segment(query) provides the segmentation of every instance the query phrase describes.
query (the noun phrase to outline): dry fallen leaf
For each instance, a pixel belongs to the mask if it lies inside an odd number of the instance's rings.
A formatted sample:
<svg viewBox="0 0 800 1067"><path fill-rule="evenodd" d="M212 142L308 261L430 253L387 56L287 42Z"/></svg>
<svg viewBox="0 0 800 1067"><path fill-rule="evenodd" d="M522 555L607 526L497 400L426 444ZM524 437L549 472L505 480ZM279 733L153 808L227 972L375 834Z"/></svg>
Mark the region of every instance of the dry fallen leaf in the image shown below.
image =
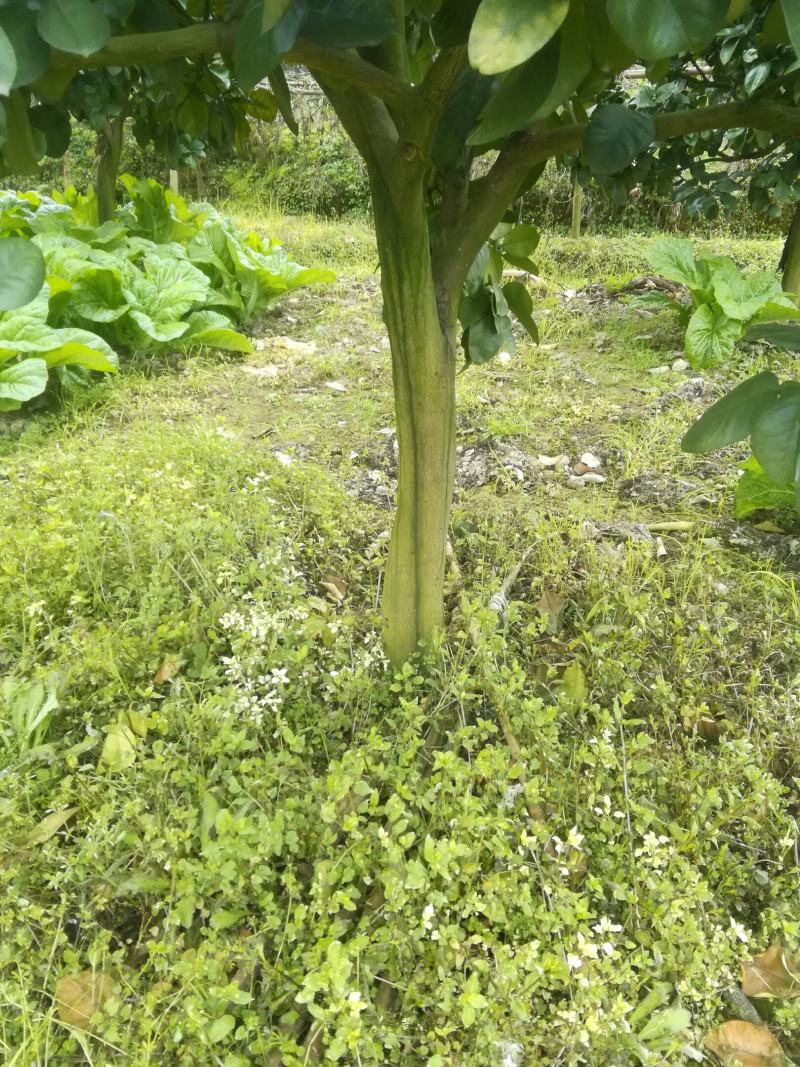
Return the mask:
<svg viewBox="0 0 800 1067"><path fill-rule="evenodd" d="M87 1028L92 1015L99 1011L103 1006L117 991L117 984L106 972L87 970L75 975L66 975L59 979L56 985L55 996L59 1018L65 1024L83 1029Z"/></svg>
<svg viewBox="0 0 800 1067"><path fill-rule="evenodd" d="M43 819L30 833L26 839L25 844L30 845L42 844L54 836L57 832L79 809L76 806L52 813Z"/></svg>
<svg viewBox="0 0 800 1067"><path fill-rule="evenodd" d="M747 997L764 998L791 998L800 996L800 963L785 949L777 945L773 945L753 958L742 962L742 991Z"/></svg>
<svg viewBox="0 0 800 1067"><path fill-rule="evenodd" d="M547 633L553 635L561 629L563 615L566 605L566 599L556 590L546 585L536 608L543 614L547 616L547 622L546 627Z"/></svg>
<svg viewBox="0 0 800 1067"><path fill-rule="evenodd" d="M153 680L153 684L158 686L166 684L176 674L179 669L179 663L170 659L165 659L162 663L155 675Z"/></svg>
<svg viewBox="0 0 800 1067"><path fill-rule="evenodd" d="M320 584L322 588L326 591L326 595L336 604L342 603L347 595L348 587L347 583L338 575L331 573L326 573Z"/></svg>
<svg viewBox="0 0 800 1067"><path fill-rule="evenodd" d="M744 1067L783 1067L784 1057L780 1044L766 1027L739 1020L731 1020L709 1032L704 1039L705 1046L718 1057L724 1065Z"/></svg>

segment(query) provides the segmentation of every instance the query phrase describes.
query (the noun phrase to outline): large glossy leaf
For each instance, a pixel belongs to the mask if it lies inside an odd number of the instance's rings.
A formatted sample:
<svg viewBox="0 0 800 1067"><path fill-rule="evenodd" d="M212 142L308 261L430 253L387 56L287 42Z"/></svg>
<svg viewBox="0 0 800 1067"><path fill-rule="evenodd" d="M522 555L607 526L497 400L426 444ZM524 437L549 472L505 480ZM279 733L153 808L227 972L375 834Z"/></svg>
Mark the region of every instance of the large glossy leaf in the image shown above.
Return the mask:
<svg viewBox="0 0 800 1067"><path fill-rule="evenodd" d="M533 225L520 223L511 227L506 234L499 239L498 243L504 259L513 266L530 271L535 270L530 257L538 246L540 239L540 232Z"/></svg>
<svg viewBox="0 0 800 1067"><path fill-rule="evenodd" d="M559 53L559 42L553 39L535 56L519 67L509 72L496 87L481 113L479 125L469 134L468 143L475 145L489 145L528 125L554 89L558 73Z"/></svg>
<svg viewBox="0 0 800 1067"><path fill-rule="evenodd" d="M764 322L752 325L746 330L745 337L746 341L765 341L779 348L794 352L800 352L800 325L795 323L773 322Z"/></svg>
<svg viewBox="0 0 800 1067"><path fill-rule="evenodd" d="M269 84L276 101L279 111L287 126L296 136L299 131L299 127L293 112L290 91L283 68L279 65L267 73Z"/></svg>
<svg viewBox="0 0 800 1067"><path fill-rule="evenodd" d="M16 65L16 73L12 83L12 88L27 85L39 78L45 71L49 63L50 48L38 33L35 13L24 6L15 4L0 7L0 25L14 50Z"/></svg>
<svg viewBox="0 0 800 1067"><path fill-rule="evenodd" d="M13 46L5 31L0 27L0 95L7 96L15 82L17 74L17 62Z"/></svg>
<svg viewBox="0 0 800 1067"><path fill-rule="evenodd" d="M785 22L785 27L792 45L796 53L800 56L800 0L780 0L780 4L776 3L775 8L781 7Z"/></svg>
<svg viewBox="0 0 800 1067"><path fill-rule="evenodd" d="M234 52L234 63L237 79L242 88L249 88L257 84L271 71L278 66L284 54L295 44L308 11L305 0L296 0L267 32L263 32L263 0L251 0L241 21Z"/></svg>
<svg viewBox="0 0 800 1067"><path fill-rule="evenodd" d="M473 67L485 74L501 73L520 65L541 50L551 39L565 20L569 7L569 0L482 0L472 26L469 41L469 58Z"/></svg>
<svg viewBox="0 0 800 1067"><path fill-rule="evenodd" d="M103 48L111 34L111 26L101 6L91 0L45 0L37 18L37 28L42 38L53 47L62 51L87 57Z"/></svg>
<svg viewBox="0 0 800 1067"><path fill-rule="evenodd" d="M771 372L763 372L737 386L702 415L683 438L681 445L684 451L695 453L709 452L748 437L756 415L778 399L780 392L779 379Z"/></svg>
<svg viewBox="0 0 800 1067"><path fill-rule="evenodd" d="M694 369L703 369L712 367L730 358L743 333L740 321L731 318L707 304L702 304L695 310L688 323L685 340L687 358Z"/></svg>
<svg viewBox="0 0 800 1067"><path fill-rule="evenodd" d="M467 140L491 94L495 79L482 75L467 65L460 75L444 107L437 129L432 151L432 157L438 169L445 172L458 168L466 159L468 153Z"/></svg>
<svg viewBox="0 0 800 1067"><path fill-rule="evenodd" d="M29 358L0 368L0 410L14 410L22 403L41 394L47 386L48 376L47 365L43 359Z"/></svg>
<svg viewBox="0 0 800 1067"><path fill-rule="evenodd" d="M510 310L522 325L532 340L538 342L539 338L538 329L532 315L533 309L533 301L529 292L522 282L513 281L506 284L503 288L504 295Z"/></svg>
<svg viewBox="0 0 800 1067"><path fill-rule="evenodd" d="M725 24L730 0L659 0L658 4L650 0L608 0L608 18L619 36L638 57L648 60L665 58L703 48Z"/></svg>
<svg viewBox="0 0 800 1067"><path fill-rule="evenodd" d="M308 14L302 29L303 37L331 47L345 48L374 46L380 44L397 31L396 5L390 0L307 0Z"/></svg>
<svg viewBox="0 0 800 1067"><path fill-rule="evenodd" d="M130 305L158 322L173 322L182 318L187 312L210 301L211 295L207 277L201 271L186 260L174 259L156 255L144 255L140 269L134 267L127 276L123 285L123 292Z"/></svg>
<svg viewBox="0 0 800 1067"><path fill-rule="evenodd" d="M41 289L45 278L45 263L41 251L29 240L22 238L5 238L0 241L0 311L8 311L22 306L34 299Z"/></svg>
<svg viewBox="0 0 800 1067"><path fill-rule="evenodd" d="M566 19L557 37L559 52L557 73L554 81L544 101L537 107L532 116L533 121L546 118L571 97L590 72L592 64L592 56L588 38L584 6L583 2L572 2Z"/></svg>
<svg viewBox="0 0 800 1067"><path fill-rule="evenodd" d="M70 328L56 330L60 342L57 348L44 352L43 357L49 369L59 366L78 366L89 370L113 374L118 368L118 356L102 338L88 331Z"/></svg>
<svg viewBox="0 0 800 1067"><path fill-rule="evenodd" d="M647 147L657 138L653 120L650 116L633 110L621 104L610 104L598 107L593 113L584 137L583 152L587 164L596 175L611 175L623 170Z"/></svg>
<svg viewBox="0 0 800 1067"><path fill-rule="evenodd" d="M780 399L756 414L751 428L751 446L754 454L769 478L781 485L795 480L800 452L800 382L787 382L780 385Z"/></svg>

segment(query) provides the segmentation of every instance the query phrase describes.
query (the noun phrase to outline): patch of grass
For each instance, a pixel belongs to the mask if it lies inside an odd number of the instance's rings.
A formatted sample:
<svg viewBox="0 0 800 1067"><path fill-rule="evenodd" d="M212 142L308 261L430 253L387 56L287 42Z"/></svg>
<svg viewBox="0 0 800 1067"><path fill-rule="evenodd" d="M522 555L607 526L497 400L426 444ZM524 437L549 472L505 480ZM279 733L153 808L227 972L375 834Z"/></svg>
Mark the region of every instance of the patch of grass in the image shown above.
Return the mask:
<svg viewBox="0 0 800 1067"><path fill-rule="evenodd" d="M7 423L0 439L0 672L0 809L3 813L0 915L0 1046L7 1064L185 1065L312 1062L318 1052L347 1063L448 1065L540 1061L574 1065L693 1062L707 1028L719 1022L742 958L778 941L797 949L797 754L799 747L800 610L794 576L716 544L706 521L729 512L733 471L725 462L681 456L677 440L699 406L672 394L686 378L646 373L679 346L672 319L646 319L621 305L546 298L542 346L459 377L459 444L511 444L529 454L599 452L609 481L575 491L560 474L520 485L513 476L459 491L451 535L457 569L449 589L450 633L397 674L383 663L377 609L391 512L345 491L352 479L385 466L392 418L388 361L368 232L321 222L254 220L307 261L335 266L343 275L334 291L293 297L258 324L256 352L244 361L186 360L178 367L147 367L87 392L63 412ZM82 1031L65 1026L56 996L58 978L90 971L110 976L113 992ZM659 982L691 1013L691 1023L657 1047L634 1014ZM11 741L13 695L51 678L56 700L30 746ZM664 534L665 559L652 543L594 536L600 523L690 521L690 529ZM800 1009L791 1001L762 1008L790 1055L800 1055ZM503 627L484 605L529 548ZM707 377L710 392L765 357L757 355ZM545 589L556 591L564 609L554 626L537 606ZM635 262L635 239L620 254Z"/></svg>

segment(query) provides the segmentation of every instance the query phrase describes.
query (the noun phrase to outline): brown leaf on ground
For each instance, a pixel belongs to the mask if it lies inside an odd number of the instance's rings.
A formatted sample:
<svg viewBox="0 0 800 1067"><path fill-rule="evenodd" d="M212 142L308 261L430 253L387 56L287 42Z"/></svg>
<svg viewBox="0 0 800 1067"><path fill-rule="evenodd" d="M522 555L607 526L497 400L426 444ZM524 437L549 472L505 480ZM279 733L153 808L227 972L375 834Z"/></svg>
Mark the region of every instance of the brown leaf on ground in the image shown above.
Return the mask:
<svg viewBox="0 0 800 1067"><path fill-rule="evenodd" d="M167 658L162 663L155 675L152 683L157 686L163 685L170 681L173 676L178 672L180 664L172 659Z"/></svg>
<svg viewBox="0 0 800 1067"><path fill-rule="evenodd" d="M106 972L87 970L75 975L66 975L61 977L56 984L55 996L59 1019L65 1024L83 1029L87 1028L91 1018L117 992L117 984Z"/></svg>
<svg viewBox="0 0 800 1067"><path fill-rule="evenodd" d="M800 964L790 952L778 945L773 945L751 959L742 962L742 990L745 995L752 998L791 998L800 996Z"/></svg>
<svg viewBox="0 0 800 1067"><path fill-rule="evenodd" d="M704 1044L724 1065L732 1067L783 1067L784 1055L780 1044L766 1027L739 1020L731 1020L709 1032L704 1039Z"/></svg>
<svg viewBox="0 0 800 1067"><path fill-rule="evenodd" d="M547 616L547 622L546 627L547 633L553 635L561 629L563 615L566 605L566 600L556 589L546 586L536 608L543 614Z"/></svg>
<svg viewBox="0 0 800 1067"><path fill-rule="evenodd" d="M341 604L344 600L348 591L348 584L339 576L332 573L326 573L320 584L325 591L328 598L337 604Z"/></svg>

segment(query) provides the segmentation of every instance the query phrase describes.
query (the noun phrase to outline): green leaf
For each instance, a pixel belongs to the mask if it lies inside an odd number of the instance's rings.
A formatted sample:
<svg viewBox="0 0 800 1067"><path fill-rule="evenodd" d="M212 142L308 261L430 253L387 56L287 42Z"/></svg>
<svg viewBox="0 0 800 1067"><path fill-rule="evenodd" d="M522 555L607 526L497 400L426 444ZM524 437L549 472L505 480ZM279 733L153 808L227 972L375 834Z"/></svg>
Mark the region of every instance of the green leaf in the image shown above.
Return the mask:
<svg viewBox="0 0 800 1067"><path fill-rule="evenodd" d="M503 292L509 308L525 329L533 341L538 343L539 339L538 329L532 315L533 309L533 301L529 292L523 283L518 281L512 281L503 286Z"/></svg>
<svg viewBox="0 0 800 1067"><path fill-rule="evenodd" d="M793 510L796 506L796 491L795 484L779 485L768 478L755 457L751 457L742 464L743 475L737 481L735 496L735 512L738 519L746 518L755 512L763 510Z"/></svg>
<svg viewBox="0 0 800 1067"><path fill-rule="evenodd" d="M0 238L0 311L6 311L18 308L32 301L41 290L45 280L45 261L39 248L26 238Z"/></svg>
<svg viewBox="0 0 800 1067"><path fill-rule="evenodd" d="M636 157L656 139L655 121L648 115L634 111L622 104L609 104L598 107L593 113L584 137L583 154L587 164L595 174L603 176L618 173L630 165Z"/></svg>
<svg viewBox="0 0 800 1067"><path fill-rule="evenodd" d="M28 835L25 840L25 845L32 846L44 843L51 838L79 811L79 807L70 807L52 813L44 818Z"/></svg>
<svg viewBox="0 0 800 1067"><path fill-rule="evenodd" d="M467 161L469 151L467 144L470 133L490 97L495 80L480 74L469 66L465 66L458 78L452 91L446 102L437 126L432 152L433 161L439 170L446 172L457 169ZM489 136L475 143L486 143L493 138Z"/></svg>
<svg viewBox="0 0 800 1067"><path fill-rule="evenodd" d="M557 37L559 52L557 74L545 99L536 109L530 120L535 121L549 117L556 109L569 100L590 72L592 65L592 56L588 38L584 7L583 3L572 3L565 21Z"/></svg>
<svg viewBox="0 0 800 1067"><path fill-rule="evenodd" d="M88 56L102 49L110 37L111 27L107 17L99 5L88 0L46 0L37 17L37 27L42 38L53 47L61 51L84 56Z"/></svg>
<svg viewBox="0 0 800 1067"><path fill-rule="evenodd" d="M780 282L775 274L768 272L755 272L746 276L737 270L718 277L712 268L712 281L715 299L724 313L730 317L745 321L751 319L763 308L773 300L778 300L783 296Z"/></svg>
<svg viewBox="0 0 800 1067"><path fill-rule="evenodd" d="M283 17L293 0L262 0L263 9L262 12L262 23L261 28L263 33L267 32Z"/></svg>
<svg viewBox="0 0 800 1067"><path fill-rule="evenodd" d="M245 909L216 909L212 915L210 921L211 928L217 931L222 931L229 928L243 919L246 914Z"/></svg>
<svg viewBox="0 0 800 1067"><path fill-rule="evenodd" d="M472 26L469 41L469 58L473 67L485 74L497 74L518 66L540 51L551 39L565 20L569 7L569 0L494 0L482 0Z"/></svg>
<svg viewBox="0 0 800 1067"><path fill-rule="evenodd" d="M538 246L541 234L537 228L528 224L515 224L499 242L504 257L512 263L516 260L527 260Z"/></svg>
<svg viewBox="0 0 800 1067"><path fill-rule="evenodd" d="M709 284L710 277L707 265L703 261L697 262L694 257L691 243L687 239L665 238L648 245L645 255L650 265L659 275L685 285L691 289L701 289Z"/></svg>
<svg viewBox="0 0 800 1067"><path fill-rule="evenodd" d="M470 145L484 145L493 143L528 125L554 89L558 72L559 44L557 40L553 40L540 52L521 66L509 72L495 89L480 116L480 123L467 138Z"/></svg>
<svg viewBox="0 0 800 1067"><path fill-rule="evenodd" d="M381 43L399 30L395 13L396 7L392 0L306 0L309 12L302 29L303 37L330 47L341 48L351 48L375 46Z"/></svg>
<svg viewBox="0 0 800 1067"><path fill-rule="evenodd" d="M272 122L278 114L278 103L273 93L263 88L255 88L249 93L245 102L245 108L247 113L258 120L266 122Z"/></svg>
<svg viewBox="0 0 800 1067"><path fill-rule="evenodd" d="M293 112L291 98L291 93L282 67L278 66L267 73L268 80L278 106L280 113L291 132L297 135L299 131L298 124Z"/></svg>
<svg viewBox="0 0 800 1067"><path fill-rule="evenodd" d="M780 387L780 396L774 403L756 413L751 427L751 448L756 458L769 478L780 485L795 481L800 453L800 382L785 382Z"/></svg>
<svg viewBox="0 0 800 1067"><path fill-rule="evenodd" d="M776 3L774 8L782 10L786 28L791 44L798 56L800 56L800 0L780 0L780 4Z"/></svg>
<svg viewBox="0 0 800 1067"><path fill-rule="evenodd" d="M107 373L115 373L118 368L118 357L111 347L100 337L88 331L71 328L66 328L55 331L60 341L59 346L42 354L49 368L66 365L83 367L88 370Z"/></svg>
<svg viewBox="0 0 800 1067"><path fill-rule="evenodd" d="M17 61L14 48L7 34L0 24L0 95L5 96L9 94L17 76Z"/></svg>
<svg viewBox="0 0 800 1067"><path fill-rule="evenodd" d="M263 33L263 0L251 0L241 21L234 52L234 64L238 84L245 89L254 86L279 64L283 55L295 44L307 13L306 0L296 0L267 32Z"/></svg>
<svg viewBox="0 0 800 1067"><path fill-rule="evenodd" d="M6 366L0 369L0 400L12 401L16 406L41 394L46 389L48 378L47 363L42 359L30 358Z"/></svg>
<svg viewBox="0 0 800 1067"><path fill-rule="evenodd" d="M178 127L193 137L203 138L208 129L209 106L205 96L190 94L183 102L177 114L177 121Z"/></svg>
<svg viewBox="0 0 800 1067"><path fill-rule="evenodd" d="M739 321L731 318L707 304L702 304L694 312L687 327L685 340L686 356L694 369L703 369L711 367L731 357L736 345L742 335L742 327Z"/></svg>
<svg viewBox="0 0 800 1067"><path fill-rule="evenodd" d="M698 50L706 46L725 23L730 0L659 0L658 4L650 0L608 0L608 18L621 39L640 58L648 60L664 58Z"/></svg>
<svg viewBox="0 0 800 1067"><path fill-rule="evenodd" d="M779 379L771 372L762 372L739 385L718 401L698 419L681 441L683 451L694 453L706 453L726 446L749 436L755 416L779 398Z"/></svg>
<svg viewBox="0 0 800 1067"><path fill-rule="evenodd" d="M190 315L188 319L189 329L181 338L181 347L200 345L230 351L245 353L252 353L252 345L248 338L231 328L230 321L221 314L209 311L201 311Z"/></svg>
<svg viewBox="0 0 800 1067"><path fill-rule="evenodd" d="M752 96L768 79L772 69L772 64L768 61L764 61L755 64L748 69L743 82L745 96Z"/></svg>
<svg viewBox="0 0 800 1067"><path fill-rule="evenodd" d="M561 678L556 684L557 692L564 697L575 707L579 707L587 701L589 694L589 689L582 666L578 660L574 660L566 669Z"/></svg>
<svg viewBox="0 0 800 1067"><path fill-rule="evenodd" d="M16 63L16 72L11 88L28 85L44 74L48 66L50 54L50 48L37 32L36 14L28 8L18 5L0 7L0 26L6 35L13 49Z"/></svg>
<svg viewBox="0 0 800 1067"><path fill-rule="evenodd" d="M7 139L4 150L6 163L12 172L18 174L30 174L35 172L37 164L37 154L30 123L26 91L19 89L14 89L6 101Z"/></svg>
<svg viewBox="0 0 800 1067"><path fill-rule="evenodd" d="M800 352L800 326L787 323L766 322L750 325L745 334L745 341L765 341L778 348L794 352Z"/></svg>
<svg viewBox="0 0 800 1067"><path fill-rule="evenodd" d="M53 158L59 158L64 155L69 145L71 137L71 129L69 113L66 109L49 105L39 105L31 109L29 118L32 129L39 132L44 138L45 146L45 154Z"/></svg>
<svg viewBox="0 0 800 1067"><path fill-rule="evenodd" d="M490 309L489 314L473 323L464 333L462 340L467 360L470 364L480 365L490 361L503 349L513 352L515 347L510 318L506 315L497 315Z"/></svg>
<svg viewBox="0 0 800 1067"><path fill-rule="evenodd" d="M135 736L127 725L121 723L117 723L109 727L98 763L98 770L106 769L113 773L121 771L129 767L135 762L137 745Z"/></svg>
<svg viewBox="0 0 800 1067"><path fill-rule="evenodd" d="M209 1042L213 1044L222 1040L230 1034L236 1027L236 1020L234 1016L230 1014L225 1014L213 1021L209 1026L207 1030L207 1035Z"/></svg>

